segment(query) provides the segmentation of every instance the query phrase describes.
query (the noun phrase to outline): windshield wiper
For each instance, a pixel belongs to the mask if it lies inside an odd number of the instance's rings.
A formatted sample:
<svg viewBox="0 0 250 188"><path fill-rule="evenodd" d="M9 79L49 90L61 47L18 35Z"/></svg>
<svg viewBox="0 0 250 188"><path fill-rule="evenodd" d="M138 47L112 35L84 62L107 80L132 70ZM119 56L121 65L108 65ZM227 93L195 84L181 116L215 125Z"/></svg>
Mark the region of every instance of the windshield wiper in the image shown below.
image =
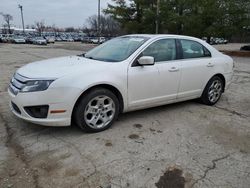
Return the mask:
<svg viewBox="0 0 250 188"><path fill-rule="evenodd" d="M88 57L84 56L86 58L91 59L95 59L91 56L86 56Z"/></svg>
<svg viewBox="0 0 250 188"><path fill-rule="evenodd" d="M80 57L85 57L85 53L82 54L76 55Z"/></svg>
<svg viewBox="0 0 250 188"><path fill-rule="evenodd" d="M86 58L96 60L91 56L85 56L86 53L81 54L77 55L77 56L81 57L85 57Z"/></svg>
<svg viewBox="0 0 250 188"><path fill-rule="evenodd" d="M99 58L95 58L91 56L85 56L85 54L81 54L77 56L83 57L94 60L100 61L113 62L119 62L117 60L109 59Z"/></svg>

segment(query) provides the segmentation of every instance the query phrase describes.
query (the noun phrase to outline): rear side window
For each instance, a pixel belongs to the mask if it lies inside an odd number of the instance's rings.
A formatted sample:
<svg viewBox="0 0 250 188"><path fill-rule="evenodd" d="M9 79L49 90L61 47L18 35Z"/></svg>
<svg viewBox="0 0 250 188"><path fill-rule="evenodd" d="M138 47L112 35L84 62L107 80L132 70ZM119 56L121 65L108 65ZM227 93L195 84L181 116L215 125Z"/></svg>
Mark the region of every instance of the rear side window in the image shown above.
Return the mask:
<svg viewBox="0 0 250 188"><path fill-rule="evenodd" d="M211 57L211 54L208 49L207 49L202 45L199 43L195 41L187 40L180 40L180 41L182 48L183 59L196 58L207 57Z"/></svg>
<svg viewBox="0 0 250 188"><path fill-rule="evenodd" d="M153 43L146 48L142 54L144 56L150 56L154 57L156 63L157 62L162 62L166 61L175 60L176 58L176 46L175 39L162 39Z"/></svg>

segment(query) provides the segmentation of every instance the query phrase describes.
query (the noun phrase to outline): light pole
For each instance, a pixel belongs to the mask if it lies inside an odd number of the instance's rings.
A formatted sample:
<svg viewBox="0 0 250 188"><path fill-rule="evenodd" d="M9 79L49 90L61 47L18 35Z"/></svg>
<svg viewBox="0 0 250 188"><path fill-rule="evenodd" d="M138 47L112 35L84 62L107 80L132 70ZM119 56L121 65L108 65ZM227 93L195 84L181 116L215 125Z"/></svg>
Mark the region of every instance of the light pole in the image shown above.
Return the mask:
<svg viewBox="0 0 250 188"><path fill-rule="evenodd" d="M98 29L98 44L100 44L100 0L98 0L98 27L97 25Z"/></svg>
<svg viewBox="0 0 250 188"><path fill-rule="evenodd" d="M18 7L19 9L20 7L22 21L23 33L25 35L24 25L23 12L23 6L19 4Z"/></svg>
<svg viewBox="0 0 250 188"><path fill-rule="evenodd" d="M157 0L156 14L156 19L155 23L156 23L155 33L158 34L159 32L159 14L160 4L160 0Z"/></svg>

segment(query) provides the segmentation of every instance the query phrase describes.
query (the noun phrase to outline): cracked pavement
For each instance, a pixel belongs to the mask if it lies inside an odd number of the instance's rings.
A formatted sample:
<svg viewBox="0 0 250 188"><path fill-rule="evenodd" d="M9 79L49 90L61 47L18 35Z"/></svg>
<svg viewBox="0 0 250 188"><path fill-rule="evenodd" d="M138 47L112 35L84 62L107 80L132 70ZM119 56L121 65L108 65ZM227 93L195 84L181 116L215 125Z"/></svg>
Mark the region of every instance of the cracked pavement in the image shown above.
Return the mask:
<svg viewBox="0 0 250 188"><path fill-rule="evenodd" d="M29 62L54 57L78 54L92 47L88 45L77 43L58 43L46 46L0 44L0 183L0 187L34 187L38 188L61 187L117 188L121 187L142 188L151 188L160 185L164 186L165 181L159 181L166 174L177 181L181 179L172 175L173 169L179 169L178 174L185 178L184 184L186 188L197 187L213 188L217 187L224 188L248 188L250 184L250 58L244 58L234 57L236 67L232 83L219 102L213 107L200 104L194 101L190 101L122 114L112 128L100 133L90 134L84 133L76 127L45 127L28 123L14 117L9 110L9 98L7 92L8 83L12 75L17 68Z"/></svg>

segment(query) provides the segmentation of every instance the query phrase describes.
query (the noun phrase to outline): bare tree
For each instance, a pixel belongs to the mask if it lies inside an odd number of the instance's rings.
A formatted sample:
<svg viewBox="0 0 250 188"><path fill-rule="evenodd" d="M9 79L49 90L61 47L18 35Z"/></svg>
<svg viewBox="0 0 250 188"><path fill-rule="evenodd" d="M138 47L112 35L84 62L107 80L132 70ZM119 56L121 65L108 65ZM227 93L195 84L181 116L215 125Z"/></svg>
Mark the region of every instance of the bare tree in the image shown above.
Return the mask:
<svg viewBox="0 0 250 188"><path fill-rule="evenodd" d="M7 27L8 27L8 33L11 34L11 29L10 28L12 19L13 21L13 16L9 14L0 13L2 15Z"/></svg>
<svg viewBox="0 0 250 188"><path fill-rule="evenodd" d="M105 35L108 36L115 36L121 34L121 28L119 23L112 18L113 17L107 16L109 17L105 17L103 28L105 29Z"/></svg>
<svg viewBox="0 0 250 188"><path fill-rule="evenodd" d="M4 34L8 34L8 28L7 24L3 24L2 33Z"/></svg>
<svg viewBox="0 0 250 188"><path fill-rule="evenodd" d="M108 36L115 36L121 33L121 31L120 24L111 17L109 16L105 16L101 15L100 20L100 31L101 35ZM92 33L95 35L97 35L98 29L98 16L96 15L92 15L94 16L90 16L86 21L88 25L88 27L85 26L84 28L85 32Z"/></svg>
<svg viewBox="0 0 250 188"><path fill-rule="evenodd" d="M65 32L75 32L77 30L73 27L67 27L66 29L65 27Z"/></svg>
<svg viewBox="0 0 250 188"><path fill-rule="evenodd" d="M93 34L91 29L85 25L84 25L81 30L81 31L87 35L88 36L92 36Z"/></svg>
<svg viewBox="0 0 250 188"><path fill-rule="evenodd" d="M35 22L35 26L40 36L41 36L44 31L46 27L45 26L45 22L42 20L43 21Z"/></svg>
<svg viewBox="0 0 250 188"><path fill-rule="evenodd" d="M89 26L89 28L92 32L97 33L98 31L98 16L96 15L94 15L87 18L87 23ZM101 26L100 27L101 29Z"/></svg>

